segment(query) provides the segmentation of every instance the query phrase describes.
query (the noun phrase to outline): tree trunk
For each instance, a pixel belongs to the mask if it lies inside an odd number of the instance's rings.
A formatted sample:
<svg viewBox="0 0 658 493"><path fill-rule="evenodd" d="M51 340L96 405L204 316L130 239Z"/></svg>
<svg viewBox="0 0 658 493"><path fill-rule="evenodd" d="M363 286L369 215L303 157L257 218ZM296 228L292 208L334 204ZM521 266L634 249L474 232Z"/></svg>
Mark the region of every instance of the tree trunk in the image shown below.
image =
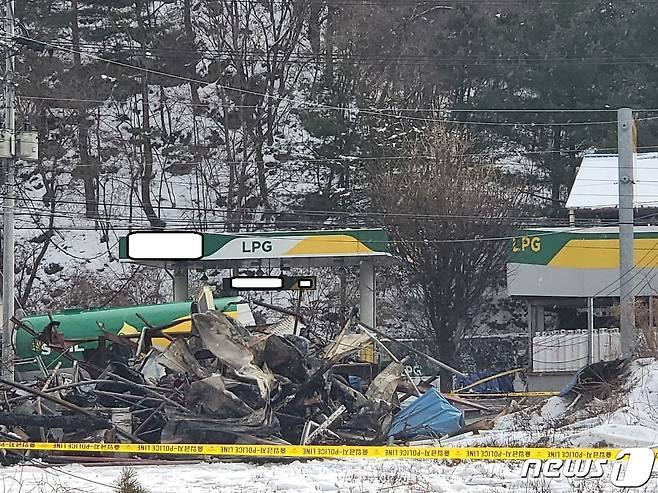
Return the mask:
<svg viewBox="0 0 658 493"><path fill-rule="evenodd" d="M77 135L81 174L83 178L85 201L85 209L86 217L91 218L97 218L99 214L98 203L98 177L99 173L96 164L91 162L89 158L89 144L87 114L83 102L80 102L77 113ZM72 41L74 53L73 57L75 69L79 76L81 67L80 44L80 37L78 15L78 0L71 0L72 18L71 24L72 32Z"/></svg>
<svg viewBox="0 0 658 493"><path fill-rule="evenodd" d="M334 66L333 62L334 40L334 24L336 12L336 9L333 4L333 0L327 0L326 36L325 37L326 41L325 64L325 80L328 87L332 86L334 82Z"/></svg>
<svg viewBox="0 0 658 493"><path fill-rule="evenodd" d="M191 0L184 0L184 23L186 36L190 45L194 45L195 37L191 17ZM198 95L199 84L193 80L190 80L189 84L191 93L191 98L193 106L193 114L196 114L202 110L200 103L199 93ZM196 62L196 58L191 62L189 70L191 79L197 79L198 75L194 63Z"/></svg>
<svg viewBox="0 0 658 493"><path fill-rule="evenodd" d="M455 367L456 353L456 348L452 337L447 336L446 332L450 330L448 327L434 327L435 331L439 330L437 340L439 360L448 365L454 368ZM440 370L440 388L441 392L450 392L453 388L453 374L445 370Z"/></svg>
<svg viewBox="0 0 658 493"><path fill-rule="evenodd" d="M268 193L266 172L263 158L262 145L263 147L262 137L259 136L259 140L256 142L255 153L259 189L260 203L266 210L270 209L268 198ZM256 130L260 130L260 126L259 128Z"/></svg>
<svg viewBox="0 0 658 493"><path fill-rule="evenodd" d="M151 200L151 193L150 189L153 177L153 154L151 138L149 94L148 87L148 72L143 72L141 78L142 114L142 126L141 139L143 155L143 161L141 181L141 192L140 196L142 207L152 228L157 229L164 229L165 223L155 213ZM143 2L136 2L137 20L141 35L141 42L142 62L146 68L147 62L146 52L147 34L147 30L144 23L143 10Z"/></svg>
<svg viewBox="0 0 658 493"><path fill-rule="evenodd" d="M321 21L320 21L322 6L321 0L311 0L309 8L308 29L308 35L309 41L313 55L319 58L320 52L320 27Z"/></svg>
<svg viewBox="0 0 658 493"><path fill-rule="evenodd" d="M30 274L23 291L19 296L20 306L26 306L28 302L38 270L45 256L55 231L55 214L57 209L55 187L56 179L54 171L51 176L51 180L47 179L45 171L41 171L41 175L49 200L49 215L48 228L45 232L47 237L43 243L32 267Z"/></svg>
<svg viewBox="0 0 658 493"><path fill-rule="evenodd" d="M143 170L141 180L141 197L142 207L149 221L151 227L158 229L164 228L165 224L155 213L151 200L151 193L150 189L153 177L153 158L152 145L150 135L150 114L149 99L147 78L145 74L142 78L142 137L143 159Z"/></svg>
<svg viewBox="0 0 658 493"><path fill-rule="evenodd" d="M560 192L563 181L563 161L559 153L553 152L554 153L549 153L547 159L551 160L549 165L551 184L551 215L557 215L562 205L560 201ZM552 136L550 140L549 150L554 151L558 151L561 146L561 130L555 127L552 131Z"/></svg>
<svg viewBox="0 0 658 493"><path fill-rule="evenodd" d="M435 343L435 348L429 348L429 354L439 354L437 359L454 368L456 359L456 345L454 339L455 330L457 321L445 315L445 310L444 301L441 296L435 296L443 290L431 284L424 287L426 303L429 319L432 329L432 337L426 339ZM440 379L440 388L441 392L448 392L452 391L453 374L444 370L439 371Z"/></svg>

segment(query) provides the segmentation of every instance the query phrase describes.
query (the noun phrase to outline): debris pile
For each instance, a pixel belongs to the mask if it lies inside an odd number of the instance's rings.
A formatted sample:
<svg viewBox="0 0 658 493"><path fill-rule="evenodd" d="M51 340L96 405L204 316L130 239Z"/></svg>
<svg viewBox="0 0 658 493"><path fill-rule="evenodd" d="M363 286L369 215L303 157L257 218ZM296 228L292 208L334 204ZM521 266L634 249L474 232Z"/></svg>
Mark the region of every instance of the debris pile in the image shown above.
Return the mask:
<svg viewBox="0 0 658 493"><path fill-rule="evenodd" d="M24 384L1 378L4 389L0 410L0 436L5 440L82 442L87 441L121 441L139 443L339 444L382 444L392 440L423 436L439 436L455 432L464 425L463 413L447 401L432 387L401 412L401 402L410 395L420 396L421 392L408 377L403 360L397 359L372 379L370 366L358 361L354 355L370 343L381 343L372 331L351 320L333 340L323 344L302 335L250 331L213 307L195 303L191 312L191 331L173 336L163 327L146 326L140 333L120 337L104 330L102 347L86 360L75 358L69 350L76 342L66 340L53 320L40 334L16 320L19 330L32 331L33 338L58 353L61 359L54 369ZM164 337L166 345L153 344ZM68 371L61 371L64 362Z"/></svg>
<svg viewBox="0 0 658 493"><path fill-rule="evenodd" d="M506 447L510 446L547 447L608 447L615 448L638 447L655 447L658 442L658 362L655 357L629 360L620 359L589 364L578 371L571 382L565 386L561 393L546 399L533 398L512 403L505 412L494 418L492 428L478 433L464 433L467 427L463 428L459 436L446 441L452 446L485 446Z"/></svg>

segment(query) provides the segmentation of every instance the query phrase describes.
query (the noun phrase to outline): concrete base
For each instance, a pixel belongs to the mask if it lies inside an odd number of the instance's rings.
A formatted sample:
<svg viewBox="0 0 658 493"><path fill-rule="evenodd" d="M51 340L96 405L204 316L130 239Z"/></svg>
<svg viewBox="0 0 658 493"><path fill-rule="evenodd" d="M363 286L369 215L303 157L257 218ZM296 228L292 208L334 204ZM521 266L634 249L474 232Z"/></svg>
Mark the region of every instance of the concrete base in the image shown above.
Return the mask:
<svg viewBox="0 0 658 493"><path fill-rule="evenodd" d="M573 378L575 372L529 372L527 375L527 391L561 391L564 386Z"/></svg>

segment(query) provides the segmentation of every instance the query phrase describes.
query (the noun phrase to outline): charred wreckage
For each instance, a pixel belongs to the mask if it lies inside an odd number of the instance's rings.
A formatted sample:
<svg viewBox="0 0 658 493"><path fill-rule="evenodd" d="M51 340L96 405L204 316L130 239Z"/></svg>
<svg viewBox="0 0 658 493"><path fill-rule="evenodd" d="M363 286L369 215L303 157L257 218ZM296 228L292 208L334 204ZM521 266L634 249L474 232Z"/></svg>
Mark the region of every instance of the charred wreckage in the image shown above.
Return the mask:
<svg viewBox="0 0 658 493"><path fill-rule="evenodd" d="M0 406L0 439L7 441L264 444L344 444L363 445L392 444L420 438L437 438L464 430L464 411L452 403L427 382L413 383L405 367L405 358L398 359L378 337L382 333L351 318L336 337L324 343L311 335L278 334L266 329L250 331L222 312L212 309L200 310L197 303L191 303L191 331L171 337L166 326L146 326L137 334L122 336L103 331L102 349L92 358L76 359L69 350L76 342L65 339L53 319L40 333L15 318L16 329L26 331L38 342L58 353L59 363L27 382L0 379L3 388ZM394 360L372 379L355 377L363 366L354 355L369 344L376 344ZM167 347L153 345L153 340L166 338ZM400 402L413 396L415 403L402 407ZM7 451L5 461L22 454ZM60 371L65 361L71 371Z"/></svg>

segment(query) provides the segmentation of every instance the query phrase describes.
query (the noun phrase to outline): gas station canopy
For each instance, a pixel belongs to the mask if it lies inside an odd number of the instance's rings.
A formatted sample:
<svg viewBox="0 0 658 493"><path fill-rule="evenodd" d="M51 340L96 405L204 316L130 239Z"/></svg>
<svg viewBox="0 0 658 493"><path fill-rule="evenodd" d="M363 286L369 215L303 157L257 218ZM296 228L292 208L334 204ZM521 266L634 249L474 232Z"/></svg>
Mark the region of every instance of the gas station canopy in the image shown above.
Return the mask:
<svg viewBox="0 0 658 493"><path fill-rule="evenodd" d="M507 289L510 296L530 298L566 298L619 297L619 228L615 226L581 228L542 228L520 231L512 242L507 265ZM635 265L634 272L629 281L635 296L650 296L655 293L653 281L658 273L658 226L636 226L634 236L634 251Z"/></svg>
<svg viewBox="0 0 658 493"><path fill-rule="evenodd" d="M280 268L340 267L348 265L359 265L359 285L360 321L371 327L375 327L376 315L376 299L375 266L380 265L390 265L396 262L389 250L389 237L387 232L381 229L347 229L343 230L328 230L250 233L199 233L188 231L148 231L131 233L119 241L119 261L173 269L173 281L174 301L189 300L188 275L189 269Z"/></svg>
<svg viewBox="0 0 658 493"><path fill-rule="evenodd" d="M161 267L171 267L183 264L188 268L253 268L262 267L277 268L358 265L365 261L380 265L389 265L395 262L389 250L389 237L387 232L381 229L347 229L343 230L328 230L249 233L186 233L199 235L199 254L187 258L183 255L158 255L159 247L164 252L172 237L177 232L137 232L121 238L119 244L119 257L121 261ZM153 252L147 258L130 255L133 250L130 244L139 235L154 235Z"/></svg>

